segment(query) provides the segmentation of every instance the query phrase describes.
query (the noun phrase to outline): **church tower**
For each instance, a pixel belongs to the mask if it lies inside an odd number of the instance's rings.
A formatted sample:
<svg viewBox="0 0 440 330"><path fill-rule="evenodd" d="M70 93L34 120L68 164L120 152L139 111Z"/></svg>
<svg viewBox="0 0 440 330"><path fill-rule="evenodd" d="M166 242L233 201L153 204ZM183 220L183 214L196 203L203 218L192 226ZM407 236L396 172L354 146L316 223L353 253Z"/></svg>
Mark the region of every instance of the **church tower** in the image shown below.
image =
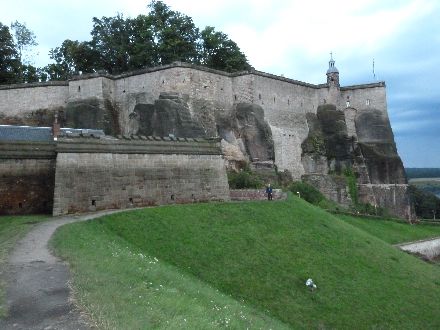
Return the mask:
<svg viewBox="0 0 440 330"><path fill-rule="evenodd" d="M339 72L337 68L335 66L335 61L333 60L332 53L330 53L331 57L329 63L329 67L326 74L327 76L327 83L329 86L330 87L334 87L339 88Z"/></svg>

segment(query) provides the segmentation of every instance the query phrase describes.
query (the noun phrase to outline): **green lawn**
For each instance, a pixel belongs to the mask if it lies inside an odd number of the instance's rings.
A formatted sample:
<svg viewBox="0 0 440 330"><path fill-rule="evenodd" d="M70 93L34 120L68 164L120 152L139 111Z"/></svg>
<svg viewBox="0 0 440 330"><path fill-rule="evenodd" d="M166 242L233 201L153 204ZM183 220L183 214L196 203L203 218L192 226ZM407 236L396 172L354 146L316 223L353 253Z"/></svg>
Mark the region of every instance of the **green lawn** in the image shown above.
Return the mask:
<svg viewBox="0 0 440 330"><path fill-rule="evenodd" d="M389 233L379 238L356 226L348 219L341 220L296 198L280 202L254 202L187 205L161 207L116 214L96 220L64 226L58 230L52 242L59 254L70 262L73 273L76 296L80 304L102 328L193 328L204 329L216 326L238 328L281 328L286 325L295 328L407 328L440 328L440 315L437 311L440 292L440 267L428 264L393 247L383 240L392 242L396 239ZM311 292L304 286L308 277L313 278L318 286L317 291ZM406 233L398 236L397 240L414 237ZM390 232L394 231L387 222L384 227ZM395 227L399 231L417 227Z"/></svg>
<svg viewBox="0 0 440 330"><path fill-rule="evenodd" d="M391 220L384 220L372 218L366 218L343 215L337 215L337 217L346 222L391 244L395 244L430 238L436 237L440 237L440 225L430 224L423 224L411 225L407 223L393 221Z"/></svg>
<svg viewBox="0 0 440 330"><path fill-rule="evenodd" d="M50 219L48 216L1 216L0 219L0 317L4 317L6 312L5 307L5 284L2 280L2 275L7 263L9 253L19 239L23 237L36 223Z"/></svg>

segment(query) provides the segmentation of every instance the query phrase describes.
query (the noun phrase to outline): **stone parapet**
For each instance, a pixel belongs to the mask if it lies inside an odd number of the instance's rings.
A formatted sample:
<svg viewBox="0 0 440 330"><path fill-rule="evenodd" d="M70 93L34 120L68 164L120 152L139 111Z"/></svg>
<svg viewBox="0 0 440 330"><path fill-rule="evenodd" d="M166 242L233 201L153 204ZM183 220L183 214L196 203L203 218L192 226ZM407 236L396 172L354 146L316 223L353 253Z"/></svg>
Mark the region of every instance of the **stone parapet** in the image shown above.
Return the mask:
<svg viewBox="0 0 440 330"><path fill-rule="evenodd" d="M267 194L265 193L265 189L231 189L229 193L231 200L236 201L262 200L267 200ZM285 199L287 198L287 194L285 193L280 189L273 189L273 199L276 200L280 200Z"/></svg>
<svg viewBox="0 0 440 330"><path fill-rule="evenodd" d="M18 141L9 141L5 142L0 142L0 159L56 159L55 143L51 142L40 142Z"/></svg>
<svg viewBox="0 0 440 330"><path fill-rule="evenodd" d="M180 138L158 137L127 137L122 139L110 138L103 138L99 139L93 138L59 138L56 148L57 153L101 153L124 154L175 154L198 155L222 155L220 143L217 139L196 139L188 138L184 139Z"/></svg>
<svg viewBox="0 0 440 330"><path fill-rule="evenodd" d="M178 154L116 153L109 153L59 152L57 156L54 201L53 215L94 211L97 210L126 208L168 204L229 200L229 190L224 163L221 155Z"/></svg>

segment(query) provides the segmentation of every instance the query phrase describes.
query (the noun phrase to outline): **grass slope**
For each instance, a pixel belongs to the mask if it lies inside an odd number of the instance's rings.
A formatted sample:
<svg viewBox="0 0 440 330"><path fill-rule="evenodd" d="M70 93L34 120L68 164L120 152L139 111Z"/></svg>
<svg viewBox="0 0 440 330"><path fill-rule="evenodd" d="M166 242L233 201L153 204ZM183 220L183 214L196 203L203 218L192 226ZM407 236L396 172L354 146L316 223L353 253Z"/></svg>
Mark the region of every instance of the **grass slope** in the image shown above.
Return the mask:
<svg viewBox="0 0 440 330"><path fill-rule="evenodd" d="M233 328L281 328L284 324L297 328L440 328L440 315L436 312L440 286L440 267L427 264L394 248L382 240L298 199L294 198L283 202L254 202L187 205L154 208L112 215L98 220L64 226L56 233L53 243L59 253L71 263L78 298L101 326L111 328L124 324L126 328L180 328L184 322L192 322L190 328L206 328L214 325L227 326L234 322ZM312 293L305 288L305 280L310 277L318 284L318 290ZM217 309L228 312L219 315Z"/></svg>
<svg viewBox="0 0 440 330"><path fill-rule="evenodd" d="M18 240L24 236L36 223L49 219L49 216L2 216L0 219L0 317L4 317L6 315L5 292L5 284L2 280L3 271L5 270L9 252L14 247Z"/></svg>
<svg viewBox="0 0 440 330"><path fill-rule="evenodd" d="M433 224L426 224L410 225L406 223L398 222L394 221L369 218L356 217L345 215L337 215L337 217L346 222L391 244L395 244L414 241L417 240L427 239L435 237L440 237L440 226Z"/></svg>

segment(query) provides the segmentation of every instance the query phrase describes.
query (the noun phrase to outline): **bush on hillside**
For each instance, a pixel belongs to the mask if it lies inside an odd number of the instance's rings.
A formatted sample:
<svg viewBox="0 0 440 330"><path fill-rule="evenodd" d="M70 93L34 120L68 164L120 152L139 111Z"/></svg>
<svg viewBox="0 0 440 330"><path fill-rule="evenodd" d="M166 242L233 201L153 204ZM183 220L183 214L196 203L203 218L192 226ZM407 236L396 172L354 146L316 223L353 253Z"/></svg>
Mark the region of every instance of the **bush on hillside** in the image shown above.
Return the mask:
<svg viewBox="0 0 440 330"><path fill-rule="evenodd" d="M417 216L422 218L429 219L433 218L435 212L437 219L440 215L440 199L435 195L431 193L422 190L413 185L409 185L409 192L410 196L415 208L415 212Z"/></svg>
<svg viewBox="0 0 440 330"><path fill-rule="evenodd" d="M352 212L364 215L369 215L385 217L390 216L388 211L386 208L378 207L374 207L372 204L368 203L356 203L350 208Z"/></svg>
<svg viewBox="0 0 440 330"><path fill-rule="evenodd" d="M312 204L317 205L324 201L325 199L324 195L318 190L312 186L308 184L303 182L298 181L293 183L289 186L289 190L293 193L295 194L300 193L300 197Z"/></svg>
<svg viewBox="0 0 440 330"><path fill-rule="evenodd" d="M259 189L264 187L264 183L256 174L252 172L248 169L243 169L238 172L232 171L228 171L228 181L230 189Z"/></svg>

